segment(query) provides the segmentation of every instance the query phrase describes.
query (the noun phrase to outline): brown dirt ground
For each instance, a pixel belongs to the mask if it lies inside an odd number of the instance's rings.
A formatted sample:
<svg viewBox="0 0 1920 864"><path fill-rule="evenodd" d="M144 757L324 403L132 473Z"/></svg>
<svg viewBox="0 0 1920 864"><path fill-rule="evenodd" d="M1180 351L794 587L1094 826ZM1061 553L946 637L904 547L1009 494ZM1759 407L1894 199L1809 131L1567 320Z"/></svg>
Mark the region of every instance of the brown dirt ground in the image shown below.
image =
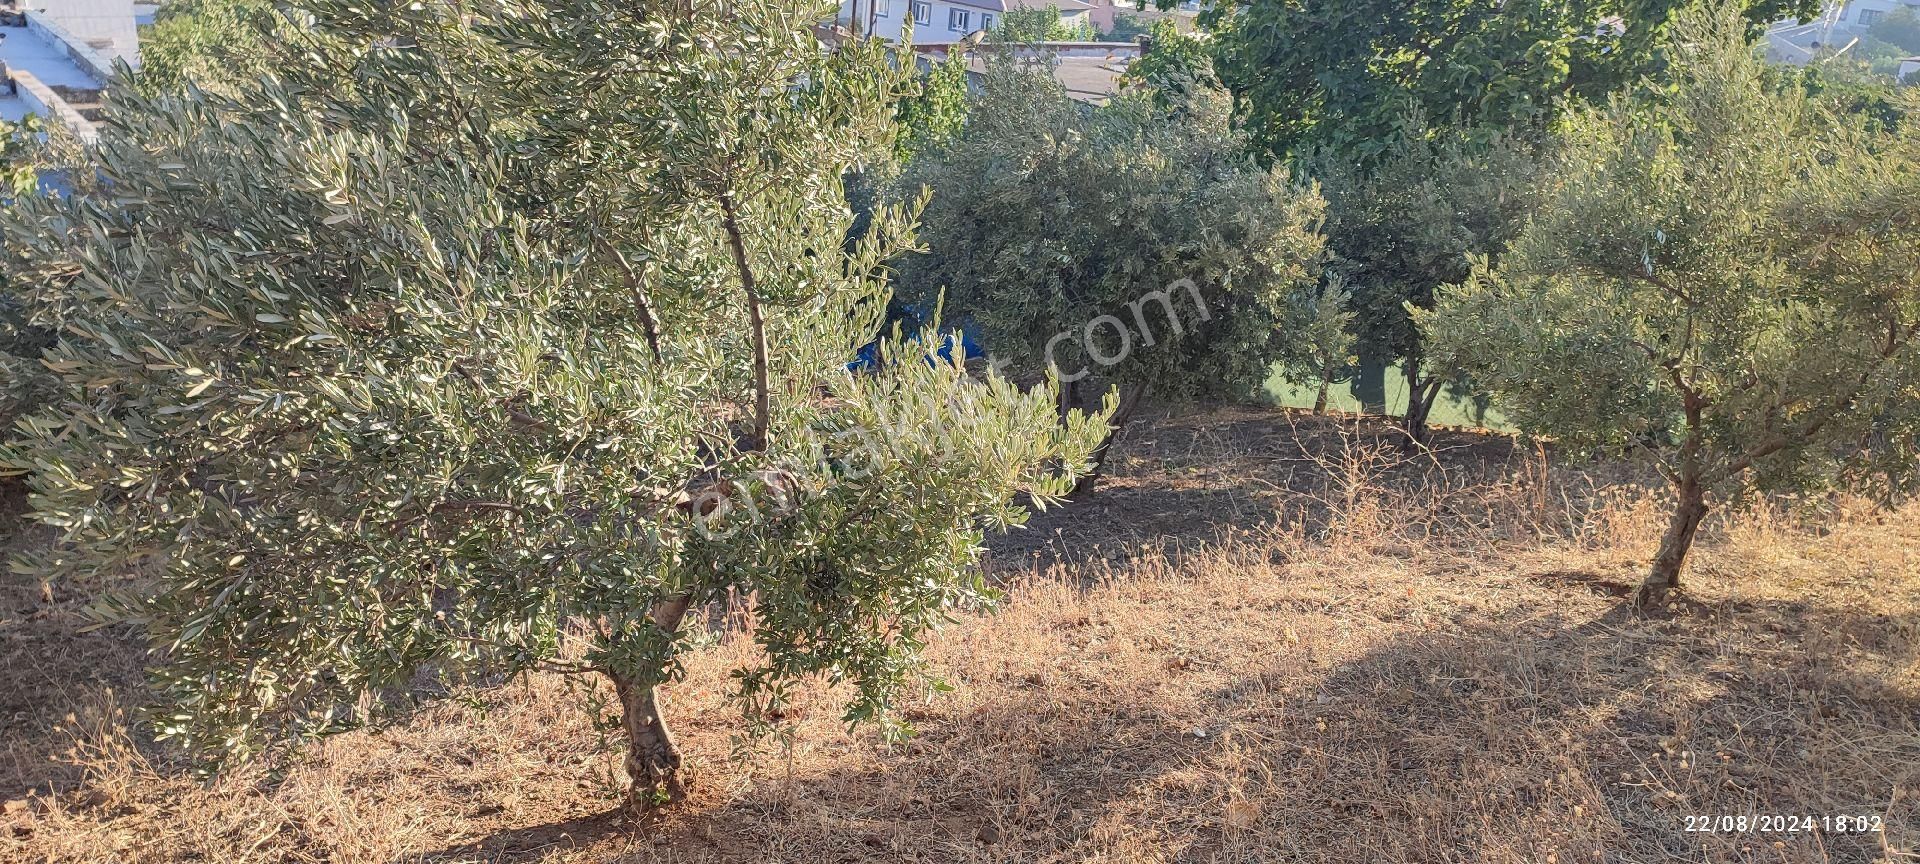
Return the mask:
<svg viewBox="0 0 1920 864"><path fill-rule="evenodd" d="M1620 598L1650 553L1661 513L1625 472L1546 470L1541 453L1496 436L1448 432L1432 454L1408 454L1378 425L1255 410L1149 420L1128 435L1106 489L994 542L992 565L1010 595L997 616L969 616L935 638L928 661L955 691L909 701L903 711L922 734L895 747L838 723L841 692L814 687L793 719L791 744L734 756L726 674L752 646L717 633L668 696L696 785L681 808L644 825L616 813L618 760L557 676L542 676L440 705L386 731L345 734L203 784L130 732L124 713L141 658L119 635L79 632L78 598L16 584L0 600L1 861L544 861L925 861L1836 862L1913 860L1920 839L1920 510L1873 514L1839 504L1812 521L1761 509L1717 520L1694 562L1686 601L1650 618L1628 616ZM1689 815L1878 816L1880 832L1687 832Z"/></svg>

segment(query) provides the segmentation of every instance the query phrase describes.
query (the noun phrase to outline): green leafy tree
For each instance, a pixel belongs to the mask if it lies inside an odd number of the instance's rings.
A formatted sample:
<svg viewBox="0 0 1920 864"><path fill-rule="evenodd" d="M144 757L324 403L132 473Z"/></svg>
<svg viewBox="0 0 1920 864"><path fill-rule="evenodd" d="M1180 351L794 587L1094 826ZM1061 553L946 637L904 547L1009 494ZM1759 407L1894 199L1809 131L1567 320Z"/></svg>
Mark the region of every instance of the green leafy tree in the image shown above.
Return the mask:
<svg viewBox="0 0 1920 864"><path fill-rule="evenodd" d="M1330 271L1324 283L1301 290L1291 305L1291 320L1281 330L1286 340L1281 355L1282 367L1291 380L1317 382L1317 389L1312 411L1318 415L1326 411L1331 385L1359 359L1353 354L1354 338L1352 333L1354 314L1351 308L1351 296L1339 271Z"/></svg>
<svg viewBox="0 0 1920 864"><path fill-rule="evenodd" d="M1554 189L1498 269L1480 269L1465 287L1448 293L1430 323L1440 349L1469 368L1519 426L1592 450L1642 449L1652 456L1676 496L1669 525L1635 602L1643 608L1661 602L1676 586L1698 528L1712 501L1742 501L1745 491L1815 491L1845 483L1891 499L1913 488L1920 415L1920 153L1910 136L1869 132L1863 118L1809 98L1801 87L1781 87L1743 42L1744 22L1726 14L1687 17L1677 24L1674 87L1572 115Z"/></svg>
<svg viewBox="0 0 1920 864"><path fill-rule="evenodd" d="M1911 6L1903 6L1887 14L1869 29L1869 35L1873 38L1896 47L1910 55L1920 55L1920 11Z"/></svg>
<svg viewBox="0 0 1920 864"><path fill-rule="evenodd" d="M1176 105L1185 102L1193 89L1201 87L1218 87L1218 81L1212 70L1209 47L1204 36L1181 32L1172 19L1162 18L1151 23L1147 37L1142 43L1144 50L1141 56L1127 66L1124 78L1128 83L1142 85L1163 94L1162 99Z"/></svg>
<svg viewBox="0 0 1920 864"><path fill-rule="evenodd" d="M1124 42L1134 41L1139 37L1148 33L1151 24L1138 15L1123 13L1115 13L1112 27L1099 35L1103 41Z"/></svg>
<svg viewBox="0 0 1920 864"><path fill-rule="evenodd" d="M1811 98L1837 108L1844 114L1858 117L1868 131L1876 133L1899 133L1906 125L1912 101L1904 98L1898 87L1884 79L1862 74L1835 63L1820 63L1802 67L1772 66L1768 71L1770 76L1779 79L1779 86L1800 87Z"/></svg>
<svg viewBox="0 0 1920 864"><path fill-rule="evenodd" d="M141 34L141 69L137 80L142 88L179 89L191 83L204 87L228 87L259 78L271 70L277 18L271 0L171 0L156 11L153 24Z"/></svg>
<svg viewBox="0 0 1920 864"><path fill-rule="evenodd" d="M963 54L933 63L917 76L915 89L900 100L896 116L899 129L895 143L895 155L903 164L921 151L942 147L954 140L964 124L968 108L967 60Z"/></svg>
<svg viewBox="0 0 1920 864"><path fill-rule="evenodd" d="M1263 152L1282 159L1307 148L1330 149L1356 161L1371 158L1395 138L1410 110L1438 127L1502 129L1549 120L1574 96L1600 100L1658 65L1668 44L1667 24L1674 11L1700 0L1225 0L1202 15L1215 34L1217 73L1236 96L1240 115ZM1760 0L1743 6L1749 20L1758 24L1819 11L1815 0Z"/></svg>
<svg viewBox="0 0 1920 864"><path fill-rule="evenodd" d="M0 274L0 440L4 440L17 417L30 412L51 398L55 389L52 377L39 363L39 355L53 340L51 329L31 322L29 311L5 278ZM10 206L10 202L37 194L41 169L46 166L46 150L35 143L45 131L36 115L29 115L18 123L0 122L0 207Z"/></svg>
<svg viewBox="0 0 1920 864"><path fill-rule="evenodd" d="M929 305L944 296L947 311L975 324L995 361L1029 374L1057 368L1069 389L1116 385L1120 395L1117 428L1145 395L1244 397L1261 381L1284 339L1281 328L1290 294L1318 274L1320 197L1282 173L1262 171L1246 156L1244 141L1228 130L1224 99L1200 100L1175 116L1148 98L1126 95L1095 111L1072 101L1047 72L1000 62L993 66L957 143L906 174L906 190L932 189L922 231L930 249L898 262L902 292Z"/></svg>
<svg viewBox="0 0 1920 864"><path fill-rule="evenodd" d="M1473 256L1498 256L1529 215L1538 168L1534 144L1517 136L1495 132L1454 134L1431 132L1413 120L1370 163L1356 164L1335 151L1314 151L1298 162L1300 170L1318 179L1327 202L1325 233L1348 292L1356 352L1370 370L1380 370L1397 361L1406 380L1408 403L1401 420L1409 436L1418 443L1427 440L1427 419L1447 383L1458 381L1454 371L1430 358L1412 311L1431 308L1438 288L1467 279Z"/></svg>
<svg viewBox="0 0 1920 864"><path fill-rule="evenodd" d="M1044 7L1024 7L1005 10L989 37L992 41L1030 43L1057 41L1090 41L1093 37L1090 23L1085 21L1074 24L1067 23L1062 17L1060 8L1055 4Z"/></svg>
<svg viewBox="0 0 1920 864"><path fill-rule="evenodd" d="M113 199L33 198L0 212L9 278L37 305L63 304L67 322L45 360L63 379L62 403L22 420L25 437L0 449L0 466L31 474L33 517L58 530L58 542L16 563L54 580L85 576L125 586L100 603L103 619L142 625L156 647L157 733L218 754L248 754L274 734L318 733L362 724L413 704L419 674L475 683L534 668L610 678L624 722L635 805L657 805L681 794L680 760L658 698L688 647L687 620L729 593L755 598L758 656L734 675L754 729L774 718L796 680L818 677L852 686L846 719L901 732L889 706L921 677L915 652L956 606L992 599L975 568L982 532L1023 520L1016 496L1043 506L1067 490L1104 430L1104 417L1077 414L1061 426L1048 388L1025 391L891 343L880 371L850 374L845 361L874 334L887 293L879 263L912 240L910 210L885 208L853 244L841 177L888 153L904 77L878 42L852 39L829 51L812 35L823 10L794 0L751 0L714 11L665 0L365 4L314 0L292 12L290 65L242 101L204 92L122 99L96 151Z"/></svg>

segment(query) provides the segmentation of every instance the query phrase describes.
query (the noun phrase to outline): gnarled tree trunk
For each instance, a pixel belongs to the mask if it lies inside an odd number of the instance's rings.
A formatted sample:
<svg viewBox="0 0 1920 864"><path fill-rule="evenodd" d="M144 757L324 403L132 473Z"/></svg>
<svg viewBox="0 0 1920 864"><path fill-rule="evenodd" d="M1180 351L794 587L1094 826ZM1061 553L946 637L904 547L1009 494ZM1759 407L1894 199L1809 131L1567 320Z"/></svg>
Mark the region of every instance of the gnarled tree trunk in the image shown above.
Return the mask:
<svg viewBox="0 0 1920 864"><path fill-rule="evenodd" d="M1119 403L1114 414L1109 420L1110 430L1091 455L1091 464L1089 472L1079 478L1070 494L1074 498L1079 498L1091 492L1108 457L1111 445L1133 416L1147 389L1145 384L1122 385Z"/></svg>
<svg viewBox="0 0 1920 864"><path fill-rule="evenodd" d="M686 787L679 774L682 763L681 754L663 715L658 686L662 678L661 670L646 670L638 675L608 670L621 705L624 726L628 737L628 753L624 763L630 779L628 806L637 812L644 812L678 802L686 796ZM670 635L676 632L691 603L691 595L683 595L655 605L651 615L653 625Z"/></svg>
<svg viewBox="0 0 1920 864"><path fill-rule="evenodd" d="M683 800L687 791L680 777L681 756L676 743L661 714L657 685L613 674L617 694L622 707L624 723L629 745L625 766L630 779L628 805L636 811L642 812Z"/></svg>
<svg viewBox="0 0 1920 864"><path fill-rule="evenodd" d="M1633 595L1633 605L1637 610L1644 611L1663 605L1670 593L1680 587L1680 574L1701 523L1708 511L1702 487L1697 477L1683 476L1677 490L1678 501L1670 517L1669 524L1646 578Z"/></svg>
<svg viewBox="0 0 1920 864"><path fill-rule="evenodd" d="M1403 419L1404 430L1413 444L1424 446L1430 439L1429 418L1444 382L1436 378L1423 377L1419 369L1421 361L1418 353L1411 353L1405 360L1404 374L1407 387L1408 404Z"/></svg>

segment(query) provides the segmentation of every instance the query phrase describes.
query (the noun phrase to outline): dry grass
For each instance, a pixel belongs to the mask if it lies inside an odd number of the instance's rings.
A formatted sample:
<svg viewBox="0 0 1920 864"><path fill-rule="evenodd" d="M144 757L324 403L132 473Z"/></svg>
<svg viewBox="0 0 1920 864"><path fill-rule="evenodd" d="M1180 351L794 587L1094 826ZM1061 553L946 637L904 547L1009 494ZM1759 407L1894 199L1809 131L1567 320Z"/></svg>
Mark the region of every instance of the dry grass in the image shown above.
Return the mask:
<svg viewBox="0 0 1920 864"><path fill-rule="evenodd" d="M558 678L538 676L463 704L445 703L387 732L344 735L303 750L285 764L197 783L134 742L108 686L128 681L138 658L108 635L75 636L69 599L9 598L0 629L7 756L0 861L1287 861L1738 862L1912 860L1920 837L1920 514L1838 513L1814 525L1762 511L1720 521L1696 560L1687 602L1653 619L1625 615L1620 596L1652 549L1661 513L1634 488L1543 471L1537 454L1461 434L1442 439L1442 457L1406 458L1367 428L1235 413L1158 422L1134 435L1108 491L995 546L1010 597L998 616L970 618L937 638L930 662L956 689L907 708L922 735L898 748L838 727L838 693L817 690L794 719L792 748L731 760L726 674L749 647L726 637L699 654L669 699L697 782L686 806L650 826L615 815L615 760ZM1688 834L1687 814L1879 815L1882 834Z"/></svg>

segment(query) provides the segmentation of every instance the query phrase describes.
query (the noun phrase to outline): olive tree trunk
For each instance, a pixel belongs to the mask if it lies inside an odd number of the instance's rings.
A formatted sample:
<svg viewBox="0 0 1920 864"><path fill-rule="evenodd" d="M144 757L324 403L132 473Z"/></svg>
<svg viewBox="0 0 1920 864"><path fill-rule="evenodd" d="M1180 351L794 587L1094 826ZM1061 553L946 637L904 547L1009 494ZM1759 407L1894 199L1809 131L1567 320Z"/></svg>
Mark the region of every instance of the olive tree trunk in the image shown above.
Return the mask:
<svg viewBox="0 0 1920 864"><path fill-rule="evenodd" d="M630 781L627 803L635 812L644 812L678 802L686 796L686 787L679 774L682 763L681 754L663 715L659 686L664 677L663 670L649 669L637 674L609 670L621 708L629 745L625 765ZM689 594L658 603L652 611L652 624L669 635L676 632L691 603Z"/></svg>
<svg viewBox="0 0 1920 864"><path fill-rule="evenodd" d="M1143 398L1147 389L1146 384L1130 384L1121 386L1119 403L1109 422L1109 432L1092 452L1090 470L1077 481L1069 496L1078 499L1091 492L1106 462L1112 444L1131 419Z"/></svg>
<svg viewBox="0 0 1920 864"><path fill-rule="evenodd" d="M1404 372L1407 388L1408 405L1402 419L1405 432L1415 445L1426 445L1430 439L1429 417L1444 383L1441 379L1424 377L1420 371L1420 356L1415 352L1406 358Z"/></svg>
<svg viewBox="0 0 1920 864"><path fill-rule="evenodd" d="M1680 575L1701 523L1708 511L1702 487L1697 476L1683 476L1677 488L1678 500L1659 548L1645 579L1634 594L1633 605L1637 610L1646 611L1662 605L1671 593L1680 587Z"/></svg>
<svg viewBox="0 0 1920 864"><path fill-rule="evenodd" d="M685 796L685 787L679 776L681 757L677 744L662 715L657 685L613 674L617 696L620 702L629 745L625 765L630 781L628 805L636 811L644 811L681 801Z"/></svg>

